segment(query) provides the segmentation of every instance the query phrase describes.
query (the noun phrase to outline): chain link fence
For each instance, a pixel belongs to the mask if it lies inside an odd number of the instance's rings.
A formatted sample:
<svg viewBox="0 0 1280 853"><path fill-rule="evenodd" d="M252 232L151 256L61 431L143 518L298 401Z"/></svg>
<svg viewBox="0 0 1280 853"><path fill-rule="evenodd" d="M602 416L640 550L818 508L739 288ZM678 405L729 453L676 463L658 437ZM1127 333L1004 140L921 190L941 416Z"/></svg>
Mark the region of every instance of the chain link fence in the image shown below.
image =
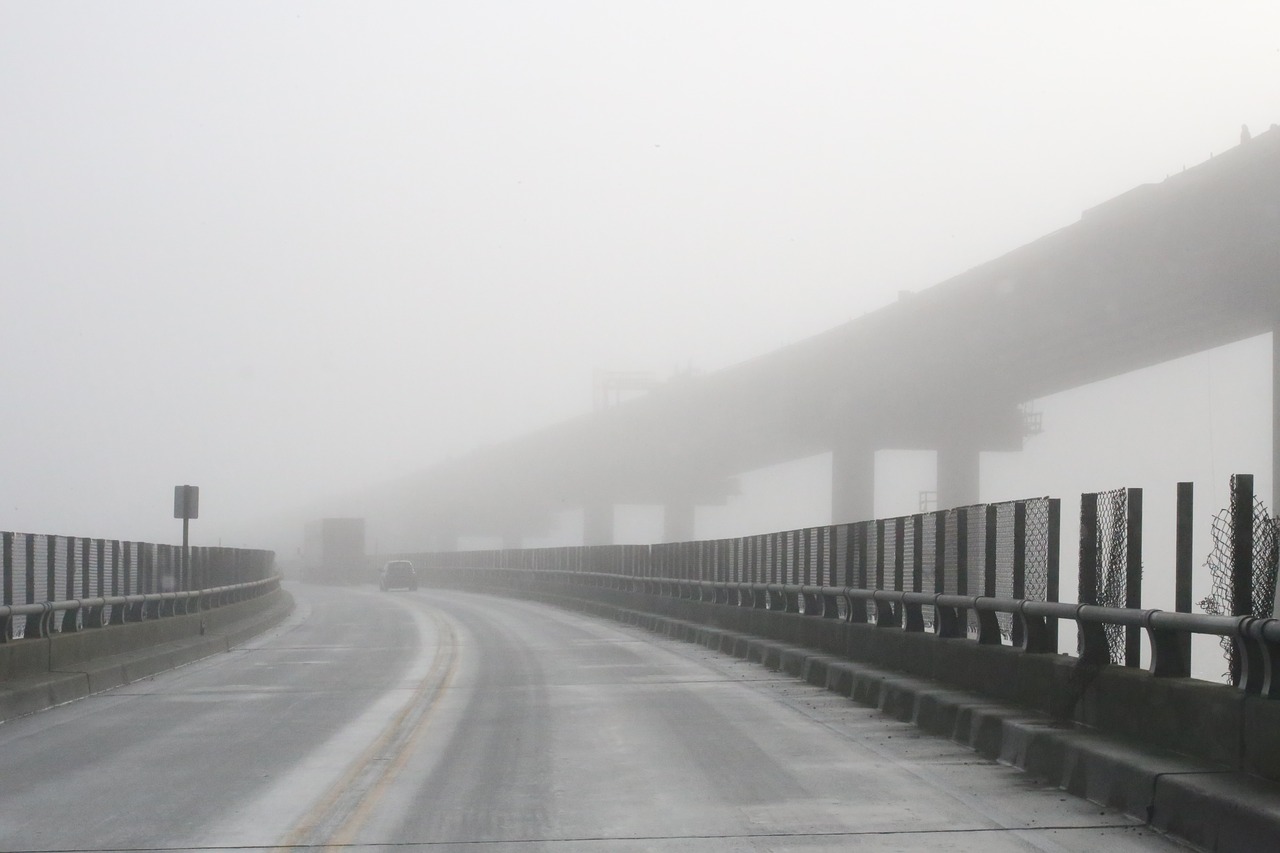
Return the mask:
<svg viewBox="0 0 1280 853"><path fill-rule="evenodd" d="M1253 495L1252 478L1232 477L1230 506L1216 514L1211 525L1212 545L1206 564L1212 583L1210 594L1198 603L1202 610L1212 615L1271 617L1274 611L1278 564L1280 560L1280 517L1273 516L1265 504ZM1237 647L1230 637L1223 637L1220 642L1228 665L1224 677L1234 684L1239 684L1241 664Z"/></svg>

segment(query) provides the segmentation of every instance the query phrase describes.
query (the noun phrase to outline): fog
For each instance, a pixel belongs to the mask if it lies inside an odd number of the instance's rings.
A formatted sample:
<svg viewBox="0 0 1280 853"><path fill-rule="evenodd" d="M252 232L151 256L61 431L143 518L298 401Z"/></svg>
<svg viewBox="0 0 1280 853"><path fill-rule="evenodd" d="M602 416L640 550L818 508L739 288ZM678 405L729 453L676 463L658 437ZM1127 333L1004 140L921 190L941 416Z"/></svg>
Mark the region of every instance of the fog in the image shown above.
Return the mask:
<svg viewBox="0 0 1280 853"><path fill-rule="evenodd" d="M172 485L202 487L193 543L289 546L271 522L591 409L594 370L708 373L824 331L1076 221L1082 210L1237 145L1242 122L1259 131L1280 119L1280 12L1275 3L975 3L223 3L0 3L0 389L0 529L173 542ZM1202 505L1224 505L1226 478L1239 469L1259 474L1259 494L1270 493L1270 338L1264 337L1039 401L1046 428L1019 453L983 457L983 500L1135 485L1171 490L1177 478L1218 484ZM830 458L817 457L741 476L741 496L697 511L698 534L712 536L829 521ZM910 513L933 474L927 454L881 452L877 514ZM657 538L651 507L619 511L619 539Z"/></svg>

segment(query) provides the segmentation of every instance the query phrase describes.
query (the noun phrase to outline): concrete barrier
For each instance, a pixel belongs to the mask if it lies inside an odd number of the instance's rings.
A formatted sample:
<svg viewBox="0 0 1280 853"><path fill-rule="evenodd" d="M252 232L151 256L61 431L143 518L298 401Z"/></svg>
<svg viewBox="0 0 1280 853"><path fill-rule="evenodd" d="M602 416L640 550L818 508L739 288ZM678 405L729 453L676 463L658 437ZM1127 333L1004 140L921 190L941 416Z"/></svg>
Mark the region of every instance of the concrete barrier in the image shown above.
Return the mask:
<svg viewBox="0 0 1280 853"><path fill-rule="evenodd" d="M156 674L229 649L281 622L293 610L293 599L285 590L277 589L261 596L202 612L60 634L40 639L23 639L0 645L0 720L11 719Z"/></svg>

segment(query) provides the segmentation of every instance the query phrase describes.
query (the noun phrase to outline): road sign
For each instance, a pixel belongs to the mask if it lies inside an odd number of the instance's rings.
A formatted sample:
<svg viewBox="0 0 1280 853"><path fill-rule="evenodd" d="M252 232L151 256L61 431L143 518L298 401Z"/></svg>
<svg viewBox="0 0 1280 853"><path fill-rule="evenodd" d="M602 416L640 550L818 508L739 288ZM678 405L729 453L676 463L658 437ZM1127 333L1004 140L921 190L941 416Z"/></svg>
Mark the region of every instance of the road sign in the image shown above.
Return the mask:
<svg viewBox="0 0 1280 853"><path fill-rule="evenodd" d="M189 519L198 519L199 487L187 485L175 486L174 497L174 518Z"/></svg>

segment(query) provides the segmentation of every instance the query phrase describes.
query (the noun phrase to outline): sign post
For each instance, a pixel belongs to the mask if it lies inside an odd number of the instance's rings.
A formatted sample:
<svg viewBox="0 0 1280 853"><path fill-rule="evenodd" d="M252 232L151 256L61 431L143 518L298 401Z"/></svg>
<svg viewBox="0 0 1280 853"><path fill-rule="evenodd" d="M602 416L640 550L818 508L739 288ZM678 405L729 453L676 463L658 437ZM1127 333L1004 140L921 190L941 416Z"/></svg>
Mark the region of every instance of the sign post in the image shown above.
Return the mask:
<svg viewBox="0 0 1280 853"><path fill-rule="evenodd" d="M174 517L183 519L182 554L182 574L184 583L190 588L191 580L190 576L189 545L189 519L198 518L199 487L187 485L175 486L174 495Z"/></svg>

